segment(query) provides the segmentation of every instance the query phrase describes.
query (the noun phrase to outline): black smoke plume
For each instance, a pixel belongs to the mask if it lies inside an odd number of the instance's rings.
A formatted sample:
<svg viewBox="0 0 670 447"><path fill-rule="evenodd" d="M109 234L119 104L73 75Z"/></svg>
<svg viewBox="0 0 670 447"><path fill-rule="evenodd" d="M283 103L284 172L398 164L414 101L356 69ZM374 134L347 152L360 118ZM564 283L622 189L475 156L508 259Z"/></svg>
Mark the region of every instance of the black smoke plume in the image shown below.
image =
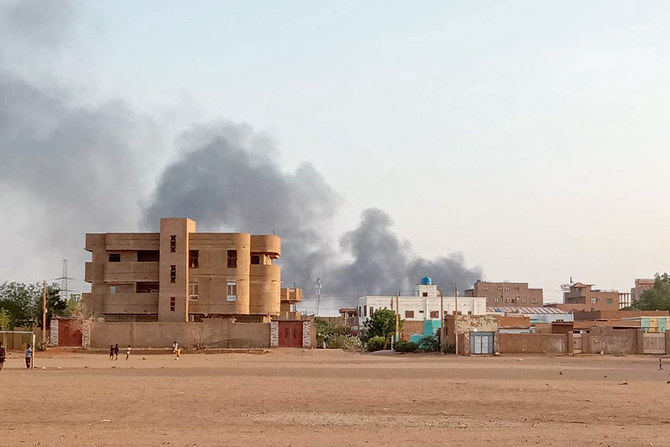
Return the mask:
<svg viewBox="0 0 670 447"><path fill-rule="evenodd" d="M250 127L225 123L220 125L193 129L182 138L182 154L166 168L160 178L151 203L145 212L144 221L146 227L154 229L161 216L178 216L191 217L207 230L226 230L266 234L275 233L282 237L283 253L281 261L284 285L297 284L311 295L315 278L322 277L324 293L333 296L351 297L357 295L403 292L411 291L421 277L428 275L449 290L453 282L459 282L463 288L481 277L481 268L467 269L461 254L429 260L414 255L408 242L401 241L392 231L392 219L380 209L368 209L363 212L359 227L340 237L340 251L333 250L324 226L337 210L338 196L311 165L303 164L293 173L283 173L275 160L276 152L267 139L257 137Z"/></svg>

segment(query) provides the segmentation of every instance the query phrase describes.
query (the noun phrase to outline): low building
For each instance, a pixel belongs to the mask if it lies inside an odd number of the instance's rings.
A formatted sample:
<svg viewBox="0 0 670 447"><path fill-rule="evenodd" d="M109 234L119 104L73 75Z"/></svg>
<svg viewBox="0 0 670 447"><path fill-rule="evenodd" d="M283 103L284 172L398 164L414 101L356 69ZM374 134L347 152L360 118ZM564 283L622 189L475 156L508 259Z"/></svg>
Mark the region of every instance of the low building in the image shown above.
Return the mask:
<svg viewBox="0 0 670 447"><path fill-rule="evenodd" d="M564 311L557 307L549 306L544 307L509 307L489 308L487 309L488 313L492 313L500 315L511 316L519 315L529 317L531 324L535 325L538 324L545 323L549 324L556 321L573 321L573 317L572 313Z"/></svg>
<svg viewBox="0 0 670 447"><path fill-rule="evenodd" d="M615 290L603 290L593 289L593 285L589 284L584 284L579 282L574 284L570 285L569 291L564 292L564 304L572 306L572 310L619 310L620 293Z"/></svg>
<svg viewBox="0 0 670 447"><path fill-rule="evenodd" d="M493 354L499 352L498 345L498 335L499 325L498 316L494 315L448 315L445 320L446 332L446 342L454 347L458 338L458 349L457 354L463 355L480 354Z"/></svg>
<svg viewBox="0 0 670 447"><path fill-rule="evenodd" d="M539 288L529 288L528 283L520 282L499 282L477 281L472 288L465 291L465 296L480 297L485 297L487 300L487 307L543 307L543 289Z"/></svg>
<svg viewBox="0 0 670 447"><path fill-rule="evenodd" d="M339 311L341 317L343 318L345 326L348 327L352 334L357 334L359 329L358 326L358 308L340 308Z"/></svg>
<svg viewBox="0 0 670 447"><path fill-rule="evenodd" d="M366 296L359 298L358 311L359 327L362 327L375 311L381 309L390 309L396 311L401 319L407 322L422 322L426 320L440 320L440 307L443 302L444 315L453 314L458 300L458 312L464 315L486 315L486 297L459 297L447 296L441 297L437 285L433 285L430 278L424 278L421 284L417 285L414 296Z"/></svg>

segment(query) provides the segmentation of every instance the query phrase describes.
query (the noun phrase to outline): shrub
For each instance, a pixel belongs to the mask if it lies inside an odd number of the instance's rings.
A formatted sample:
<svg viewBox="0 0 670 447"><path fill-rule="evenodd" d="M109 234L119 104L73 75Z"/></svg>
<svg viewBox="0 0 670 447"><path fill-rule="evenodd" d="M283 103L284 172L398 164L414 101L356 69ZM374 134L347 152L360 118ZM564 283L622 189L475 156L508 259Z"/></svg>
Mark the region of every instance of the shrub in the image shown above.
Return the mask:
<svg viewBox="0 0 670 447"><path fill-rule="evenodd" d="M439 334L424 336L419 340L418 345L418 350L425 352L440 352L440 343Z"/></svg>
<svg viewBox="0 0 670 447"><path fill-rule="evenodd" d="M408 352L414 352L418 349L418 345L416 343L412 342L405 341L399 340L401 341L397 341L394 345L394 350L397 352L407 353Z"/></svg>
<svg viewBox="0 0 670 447"><path fill-rule="evenodd" d="M385 345L385 338L380 336L376 336L370 338L367 343L367 350L371 352L378 351L384 349Z"/></svg>
<svg viewBox="0 0 670 447"><path fill-rule="evenodd" d="M341 349L355 351L362 349L362 344L361 340L356 337L352 336L342 335L335 335L327 338L327 348L334 349Z"/></svg>
<svg viewBox="0 0 670 447"><path fill-rule="evenodd" d="M349 329L344 326L339 326L332 323L326 320L318 318L315 321L317 335L316 336L316 347L323 347L323 341L326 340L326 346L330 348L330 343L332 343L335 336L345 335L349 335Z"/></svg>
<svg viewBox="0 0 670 447"><path fill-rule="evenodd" d="M445 353L451 354L455 353L455 345L452 345L448 343L445 343L442 350Z"/></svg>

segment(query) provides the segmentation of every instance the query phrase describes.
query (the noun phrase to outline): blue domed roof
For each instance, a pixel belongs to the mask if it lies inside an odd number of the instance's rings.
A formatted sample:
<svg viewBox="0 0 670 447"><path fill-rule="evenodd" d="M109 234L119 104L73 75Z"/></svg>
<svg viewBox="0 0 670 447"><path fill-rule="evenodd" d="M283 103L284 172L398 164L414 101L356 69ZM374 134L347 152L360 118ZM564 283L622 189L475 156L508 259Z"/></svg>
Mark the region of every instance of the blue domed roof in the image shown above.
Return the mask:
<svg viewBox="0 0 670 447"><path fill-rule="evenodd" d="M432 283L432 279L429 277L425 277L421 279L421 284L424 285L431 285Z"/></svg>

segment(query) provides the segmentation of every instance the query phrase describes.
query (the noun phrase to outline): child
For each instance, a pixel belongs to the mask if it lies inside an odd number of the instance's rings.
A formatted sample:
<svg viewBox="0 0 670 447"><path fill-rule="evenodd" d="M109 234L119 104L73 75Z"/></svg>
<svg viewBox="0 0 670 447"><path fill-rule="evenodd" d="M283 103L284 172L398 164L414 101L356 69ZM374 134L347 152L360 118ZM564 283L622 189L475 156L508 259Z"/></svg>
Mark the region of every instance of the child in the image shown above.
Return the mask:
<svg viewBox="0 0 670 447"><path fill-rule="evenodd" d="M110 345L109 352L109 359L112 360L113 360L114 356L114 345Z"/></svg>
<svg viewBox="0 0 670 447"><path fill-rule="evenodd" d="M0 371L2 370L5 360L6 353L5 348L2 341L0 341Z"/></svg>
<svg viewBox="0 0 670 447"><path fill-rule="evenodd" d="M129 344L126 350L126 361L127 361L130 355L131 351L131 347Z"/></svg>
<svg viewBox="0 0 670 447"><path fill-rule="evenodd" d="M119 348L118 344L117 343L114 347L114 360L118 360Z"/></svg>
<svg viewBox="0 0 670 447"><path fill-rule="evenodd" d="M28 343L25 355L26 368L28 369L31 367L32 353L31 345L29 344Z"/></svg>

